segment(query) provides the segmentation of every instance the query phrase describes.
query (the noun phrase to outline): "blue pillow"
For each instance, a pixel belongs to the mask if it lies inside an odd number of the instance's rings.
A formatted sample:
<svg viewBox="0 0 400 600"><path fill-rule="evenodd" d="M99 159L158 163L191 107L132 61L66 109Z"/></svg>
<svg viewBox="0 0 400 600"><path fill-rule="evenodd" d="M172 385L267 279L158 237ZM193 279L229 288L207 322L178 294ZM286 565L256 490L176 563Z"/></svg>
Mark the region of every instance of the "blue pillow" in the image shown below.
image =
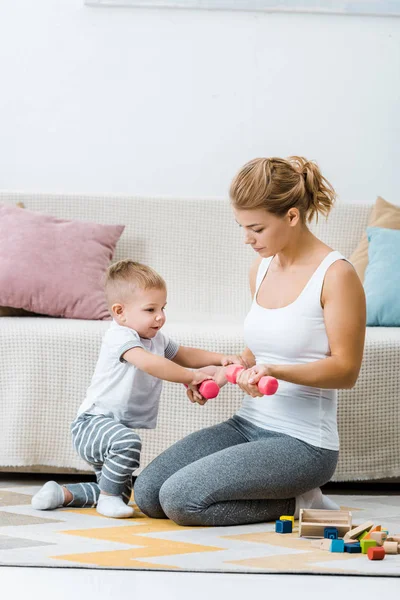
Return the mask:
<svg viewBox="0 0 400 600"><path fill-rule="evenodd" d="M367 307L367 326L376 326L400 327L400 230L396 230L374 227L367 227L367 235L369 244L368 251L369 260L365 275L364 285Z"/></svg>

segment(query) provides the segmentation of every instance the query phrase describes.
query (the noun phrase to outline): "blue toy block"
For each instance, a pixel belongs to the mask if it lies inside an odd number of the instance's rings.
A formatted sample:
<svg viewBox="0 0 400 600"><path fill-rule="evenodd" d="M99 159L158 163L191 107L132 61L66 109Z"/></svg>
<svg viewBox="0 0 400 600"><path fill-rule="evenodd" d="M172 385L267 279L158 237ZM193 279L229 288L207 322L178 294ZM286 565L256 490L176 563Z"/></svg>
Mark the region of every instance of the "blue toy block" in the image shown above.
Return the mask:
<svg viewBox="0 0 400 600"><path fill-rule="evenodd" d="M331 544L330 551L332 552L336 552L343 553L345 549L344 547L344 543L343 539L332 539Z"/></svg>
<svg viewBox="0 0 400 600"><path fill-rule="evenodd" d="M358 543L354 543L350 544L345 543L345 552L352 553L360 553L362 552L361 545L359 542Z"/></svg>
<svg viewBox="0 0 400 600"><path fill-rule="evenodd" d="M275 528L275 532L283 534L288 533L292 533L292 523L291 521L283 520L277 520L276 523Z"/></svg>
<svg viewBox="0 0 400 600"><path fill-rule="evenodd" d="M333 527L325 527L324 530L324 538L331 539L338 539L338 532L337 528Z"/></svg>

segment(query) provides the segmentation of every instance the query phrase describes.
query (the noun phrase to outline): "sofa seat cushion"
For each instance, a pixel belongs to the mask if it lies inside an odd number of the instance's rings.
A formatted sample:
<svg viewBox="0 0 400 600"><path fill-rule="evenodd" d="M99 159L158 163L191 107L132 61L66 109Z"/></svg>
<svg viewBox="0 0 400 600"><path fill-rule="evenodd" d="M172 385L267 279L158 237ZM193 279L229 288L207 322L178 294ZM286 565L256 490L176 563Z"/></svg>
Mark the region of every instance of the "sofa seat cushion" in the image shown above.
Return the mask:
<svg viewBox="0 0 400 600"><path fill-rule="evenodd" d="M23 319L5 317L0 319L0 356L2 367L0 371L0 466L44 465L88 470L87 465L76 455L71 442L69 428L84 397L95 368L102 337L109 326L108 322L82 320L27 317ZM162 450L191 431L212 424L230 416L239 404L240 396L234 386L225 387L222 401L211 403L203 407L189 403L183 385L166 382L163 387L157 430L141 430L140 434L143 440L142 464L146 464ZM236 353L242 349L241 325L229 323L222 325L181 323L168 325L168 334L180 344L195 346L225 353Z"/></svg>
<svg viewBox="0 0 400 600"><path fill-rule="evenodd" d="M341 447L338 467L333 479L339 481L349 481L396 477L400 477L400 378L399 374L400 360L400 328L378 327L368 327L367 331L363 362L358 380L354 389L339 391L338 415L339 431Z"/></svg>
<svg viewBox="0 0 400 600"><path fill-rule="evenodd" d="M89 470L86 464L76 455L71 442L69 428L90 382L97 359L102 337L109 326L108 322L27 317L23 319L0 317L0 358L2 366L0 373L0 467L39 465L69 469ZM368 328L362 369L355 389L339 391L338 421L341 444L339 463L333 479L339 481L400 477L400 378L398 372L400 361L400 328ZM183 385L165 382L163 387L157 429L139 431L143 441L142 467L147 464L164 449L191 432L229 418L240 406L242 393L237 386L226 385L217 398L202 406L188 402ZM243 325L239 322L200 316L187 322L166 322L165 331L180 344L233 354L243 350Z"/></svg>

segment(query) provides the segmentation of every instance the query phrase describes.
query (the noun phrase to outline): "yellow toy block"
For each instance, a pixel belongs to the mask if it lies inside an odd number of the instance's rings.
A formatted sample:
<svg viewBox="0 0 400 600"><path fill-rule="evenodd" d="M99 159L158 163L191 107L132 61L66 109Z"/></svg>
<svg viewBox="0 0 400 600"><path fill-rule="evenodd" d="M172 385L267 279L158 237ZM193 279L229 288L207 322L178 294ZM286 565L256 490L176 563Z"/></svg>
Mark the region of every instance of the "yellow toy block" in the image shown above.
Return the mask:
<svg viewBox="0 0 400 600"><path fill-rule="evenodd" d="M294 516L283 515L279 517L279 520L288 520L292 522L292 527L294 527Z"/></svg>

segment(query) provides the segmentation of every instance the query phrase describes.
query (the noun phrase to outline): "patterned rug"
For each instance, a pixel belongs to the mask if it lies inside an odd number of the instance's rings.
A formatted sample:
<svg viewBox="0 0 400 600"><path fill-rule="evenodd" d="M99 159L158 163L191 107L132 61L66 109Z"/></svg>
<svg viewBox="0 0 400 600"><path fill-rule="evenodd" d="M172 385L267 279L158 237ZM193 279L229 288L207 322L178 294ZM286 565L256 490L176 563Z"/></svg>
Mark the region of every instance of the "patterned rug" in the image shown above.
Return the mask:
<svg viewBox="0 0 400 600"><path fill-rule="evenodd" d="M383 561L370 561L366 555L332 553L314 548L309 539L298 538L297 522L293 534L277 534L273 523L238 526L205 528L181 527L168 520L152 520L141 514L134 519L118 520L102 517L93 509L61 509L49 512L34 511L30 505L30 499L40 486L4 481L0 483L0 565L158 570L255 573L290 573L400 576L400 555L387 555ZM332 497L343 509L352 511L354 526L370 519L388 530L392 534L400 532L400 496L337 495Z"/></svg>

